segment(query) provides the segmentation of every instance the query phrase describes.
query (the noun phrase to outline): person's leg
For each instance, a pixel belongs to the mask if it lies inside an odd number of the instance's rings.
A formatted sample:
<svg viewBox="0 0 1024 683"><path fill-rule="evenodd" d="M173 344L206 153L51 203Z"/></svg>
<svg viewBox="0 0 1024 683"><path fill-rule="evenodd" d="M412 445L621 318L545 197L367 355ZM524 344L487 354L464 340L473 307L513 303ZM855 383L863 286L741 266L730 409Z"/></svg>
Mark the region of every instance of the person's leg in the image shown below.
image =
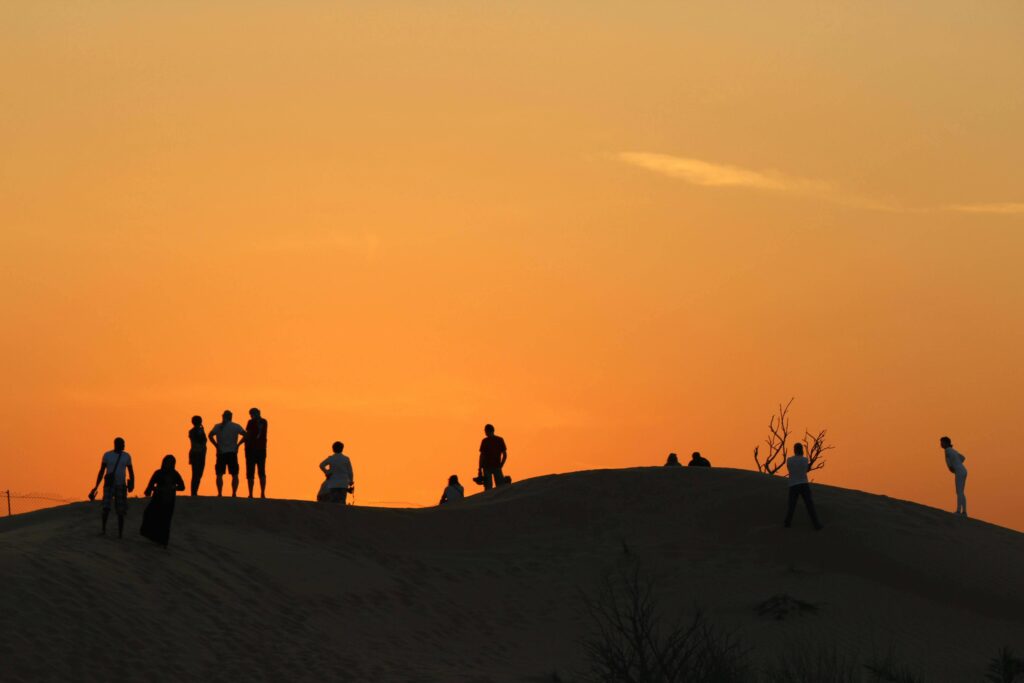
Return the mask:
<svg viewBox="0 0 1024 683"><path fill-rule="evenodd" d="M505 486L505 478L503 474L502 468L500 466L494 469L495 482L495 486Z"/></svg>
<svg viewBox="0 0 1024 683"><path fill-rule="evenodd" d="M817 516L815 507L813 501L809 484L802 484L799 488L801 489L800 494L803 499L813 525L816 530L820 530L822 526Z"/></svg>
<svg viewBox="0 0 1024 683"><path fill-rule="evenodd" d="M489 468L483 468L483 485L485 491L492 489L492 474Z"/></svg>
<svg viewBox="0 0 1024 683"><path fill-rule="evenodd" d="M237 458L237 453L234 453L228 465L230 473L232 477L232 497L237 497L237 491L239 484L239 464Z"/></svg>
<svg viewBox="0 0 1024 683"><path fill-rule="evenodd" d="M225 470L225 463L223 457L217 453L215 466L216 482L217 496L222 497L223 477Z"/></svg>
<svg viewBox="0 0 1024 683"><path fill-rule="evenodd" d="M788 488L788 496L787 511L784 524L787 528L791 526L792 518L794 513L798 495L795 485Z"/></svg>
<svg viewBox="0 0 1024 683"><path fill-rule="evenodd" d="M257 468L260 485L260 498L266 498L265 492L266 486L266 456L264 453L257 463Z"/></svg>
<svg viewBox="0 0 1024 683"><path fill-rule="evenodd" d="M248 497L253 498L254 479L255 461L248 451L245 453L245 459L246 477L248 489Z"/></svg>
<svg viewBox="0 0 1024 683"><path fill-rule="evenodd" d="M123 538L123 532L125 519L127 508L127 493L126 486L115 486L114 497L115 508L118 518L118 539Z"/></svg>
<svg viewBox="0 0 1024 683"><path fill-rule="evenodd" d="M966 516L967 512L967 507L965 493L965 488L967 473L965 472L955 474L955 484L957 503L957 508L956 512Z"/></svg>
<svg viewBox="0 0 1024 683"><path fill-rule="evenodd" d="M191 470L192 472L190 486L190 492L193 497L197 495L202 474L202 468L198 461L193 458L193 461L191 465Z"/></svg>
<svg viewBox="0 0 1024 683"><path fill-rule="evenodd" d="M112 487L104 484L102 504L101 527L101 534L106 535L107 524L111 507L113 503L113 492Z"/></svg>

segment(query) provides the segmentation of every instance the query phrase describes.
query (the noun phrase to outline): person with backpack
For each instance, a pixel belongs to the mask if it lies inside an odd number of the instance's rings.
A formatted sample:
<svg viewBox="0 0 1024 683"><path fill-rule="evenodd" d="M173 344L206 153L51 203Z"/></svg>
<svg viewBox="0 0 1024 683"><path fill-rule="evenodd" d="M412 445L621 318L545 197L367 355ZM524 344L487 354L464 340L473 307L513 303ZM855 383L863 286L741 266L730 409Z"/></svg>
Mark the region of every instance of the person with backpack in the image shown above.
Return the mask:
<svg viewBox="0 0 1024 683"><path fill-rule="evenodd" d="M161 468L154 472L144 492L144 496L148 497L152 496L144 512L140 534L166 548L168 546L171 521L173 515L177 491L185 491L185 485L180 474L175 469L176 458L172 455L167 455L163 458Z"/></svg>
<svg viewBox="0 0 1024 683"><path fill-rule="evenodd" d="M246 426L245 450L246 475L248 487L248 497L253 499L254 476L258 470L261 498L265 498L266 476L265 468L267 453L267 432L268 424L266 419L262 417L259 408L253 408L249 410L250 418Z"/></svg>
<svg viewBox="0 0 1024 683"><path fill-rule="evenodd" d="M463 500L465 496L463 487L459 481L457 475L454 474L449 477L448 485L443 492L439 505L443 505L447 503Z"/></svg>
<svg viewBox="0 0 1024 683"><path fill-rule="evenodd" d="M103 482L103 491L101 525L101 534L105 536L111 506L115 509L118 519L118 538L122 538L127 506L127 493L134 490L134 473L130 454L124 450L125 440L118 436L114 441L114 449L103 454L94 487L89 494L89 499L94 501L100 483Z"/></svg>
<svg viewBox="0 0 1024 683"><path fill-rule="evenodd" d="M809 469L809 461L804 455L803 443L796 443L793 447L795 453L786 460L789 480L788 508L784 524L786 528L790 528L798 497L803 499L807 510L816 531L823 528L817 516L807 476Z"/></svg>
<svg viewBox="0 0 1024 683"><path fill-rule="evenodd" d="M948 469L954 476L956 499L956 508L955 513L967 518L967 505L965 493L965 487L967 475L967 470L964 466L965 457L954 448L951 440L947 435L940 438L940 445L943 449L945 454L945 463Z"/></svg>
<svg viewBox="0 0 1024 683"><path fill-rule="evenodd" d="M485 438L481 441L478 468L478 475L482 480L485 490L492 489L492 480L494 487L505 485L507 482L502 470L507 460L507 450L506 445L502 437L495 435L495 427L488 423L485 427Z"/></svg>
<svg viewBox="0 0 1024 683"><path fill-rule="evenodd" d="M223 414L223 420L211 429L208 438L214 445L216 449L216 458L215 469L217 493L218 497L222 496L223 478L225 471L230 472L232 479L232 498L237 495L239 467L238 458L238 449L241 444L245 443L246 433L242 427L232 421L233 413L229 410L225 410Z"/></svg>
<svg viewBox="0 0 1024 683"><path fill-rule="evenodd" d="M190 490L192 497L197 495L201 480L205 469L207 446L207 436L200 416L196 415L191 420L193 426L188 433L190 442L189 461L191 468L191 475Z"/></svg>

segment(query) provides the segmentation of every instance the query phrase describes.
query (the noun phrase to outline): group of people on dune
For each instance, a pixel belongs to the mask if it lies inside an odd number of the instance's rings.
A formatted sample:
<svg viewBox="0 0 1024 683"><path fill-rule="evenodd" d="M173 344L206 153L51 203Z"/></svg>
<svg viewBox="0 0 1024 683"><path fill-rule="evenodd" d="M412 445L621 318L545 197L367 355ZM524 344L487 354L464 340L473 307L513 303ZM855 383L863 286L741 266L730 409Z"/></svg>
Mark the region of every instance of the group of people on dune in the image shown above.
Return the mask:
<svg viewBox="0 0 1024 683"><path fill-rule="evenodd" d="M222 496L224 472L232 475L232 498L237 495L239 466L237 449L244 444L249 498L253 497L254 479L258 471L261 499L266 497L267 420L253 407L245 429L233 422L231 411L225 410L219 423L206 433L200 416L194 416L188 436L190 441L189 462L192 469L191 495L197 495L205 467L207 440L217 449L215 466L217 495ZM95 484L88 496L93 501L102 482L103 486L101 532L105 536L110 510L114 508L118 519L118 537L122 538L127 507L127 494L134 490L135 478L131 455L125 451L125 439L116 437L113 449L102 456ZM185 484L177 469L174 455L165 455L159 468L152 475L143 495L151 499L144 513L140 534L166 547L169 541L170 527L177 492L185 490ZM337 440L332 446L332 453L318 465L325 478L317 495L317 501L345 504L349 493L354 493L354 475L351 460L344 452L344 444ZM788 500L784 526L790 527L798 500L802 499L815 530L823 528L817 515L808 479L811 464L805 455L803 443L795 443L793 455L786 458L788 477ZM477 476L472 480L487 490L512 483L503 471L508 455L504 439L496 434L492 424L484 427L485 436L480 445ZM940 440L948 470L954 475L956 498L956 514L967 517L965 489L967 471L964 465L966 458L954 448L950 438L944 435ZM457 475L452 474L438 504L443 505L461 500L466 496ZM698 452L693 452L688 467L711 467L711 463ZM663 467L681 467L677 454L670 453Z"/></svg>
<svg viewBox="0 0 1024 683"><path fill-rule="evenodd" d="M225 410L219 423L206 434L201 416L194 416L188 435L190 444L189 461L192 470L191 495L197 495L206 464L207 440L216 448L215 474L218 498L223 495L223 477L226 472L232 476L232 497L237 496L239 467L238 449L244 445L249 498L253 497L254 481L258 472L261 499L266 497L267 422L257 408L252 408L245 429L232 421L232 411ZM131 456L125 449L125 439L116 437L113 450L104 452L94 486L87 496L94 501L99 487L103 484L101 534L105 535L111 508L115 511L118 521L118 538L122 538L127 510L127 495L135 489L135 475ZM177 492L185 490L185 483L176 469L176 457L171 454L164 456L160 468L153 473L143 495L151 499L144 512L140 534L167 548ZM344 443L337 441L332 444L332 453L318 465L325 478L317 495L317 501L345 504L349 493L354 493L354 475L351 460L344 452ZM476 482L488 489L510 483L511 479L503 474L503 468L507 460L507 450L504 440L494 433L494 427L489 424L485 426L485 437L481 443ZM464 499L464 490L456 475L451 475L440 502L444 504Z"/></svg>
<svg viewBox="0 0 1024 683"><path fill-rule="evenodd" d="M823 526L818 517L811 493L808 477L811 465L804 452L804 446L801 442L793 445L794 453L785 460L788 474L788 497L787 510L784 522L786 528L790 528L798 500L802 499L815 530L821 530ZM966 458L954 448L951 440L947 435L940 438L940 446L944 451L946 467L954 476L956 499L956 514L967 517L967 508L965 489L967 471L964 465ZM688 467L711 467L710 462L698 452L693 452ZM663 467L681 467L676 453L670 453Z"/></svg>

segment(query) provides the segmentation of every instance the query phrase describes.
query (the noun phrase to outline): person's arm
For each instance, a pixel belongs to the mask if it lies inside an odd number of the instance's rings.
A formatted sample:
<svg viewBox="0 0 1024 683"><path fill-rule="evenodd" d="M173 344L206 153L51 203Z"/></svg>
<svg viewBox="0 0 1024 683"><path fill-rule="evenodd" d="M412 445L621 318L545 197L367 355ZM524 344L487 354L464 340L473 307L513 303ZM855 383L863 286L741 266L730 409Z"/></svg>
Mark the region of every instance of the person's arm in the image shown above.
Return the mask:
<svg viewBox="0 0 1024 683"><path fill-rule="evenodd" d="M219 450L219 440L218 436L219 432L215 426L209 433L208 436L209 441Z"/></svg>
<svg viewBox="0 0 1024 683"><path fill-rule="evenodd" d="M134 491L135 477L133 467L130 461L126 466L129 477L127 481L127 491L130 492Z"/></svg>
<svg viewBox="0 0 1024 683"><path fill-rule="evenodd" d="M354 487L354 474L352 465L349 459L346 464L347 471L349 479L349 486L350 488Z"/></svg>
<svg viewBox="0 0 1024 683"><path fill-rule="evenodd" d="M181 491L185 490L185 484L180 474L175 470L175 488L177 491Z"/></svg>
<svg viewBox="0 0 1024 683"><path fill-rule="evenodd" d="M150 480L146 488L143 493L144 497L149 497L154 491L156 487L157 479L160 471L158 470L152 475Z"/></svg>
<svg viewBox="0 0 1024 683"><path fill-rule="evenodd" d="M97 490L104 477L106 470L106 465L105 461L101 460L101 463L94 486L90 493L94 497Z"/></svg>
<svg viewBox="0 0 1024 683"><path fill-rule="evenodd" d="M442 505L446 503L447 501L447 490L446 488L442 495L438 505Z"/></svg>
<svg viewBox="0 0 1024 683"><path fill-rule="evenodd" d="M501 454L500 467L504 467L507 459L507 450L504 442L502 439L502 447Z"/></svg>
<svg viewBox="0 0 1024 683"><path fill-rule="evenodd" d="M483 445L481 445L478 463L478 476L483 476L483 468L484 450Z"/></svg>
<svg viewBox="0 0 1024 683"><path fill-rule="evenodd" d="M326 478L329 478L330 472L327 467L330 460L329 456L328 458L322 461L319 466L320 469L324 474Z"/></svg>

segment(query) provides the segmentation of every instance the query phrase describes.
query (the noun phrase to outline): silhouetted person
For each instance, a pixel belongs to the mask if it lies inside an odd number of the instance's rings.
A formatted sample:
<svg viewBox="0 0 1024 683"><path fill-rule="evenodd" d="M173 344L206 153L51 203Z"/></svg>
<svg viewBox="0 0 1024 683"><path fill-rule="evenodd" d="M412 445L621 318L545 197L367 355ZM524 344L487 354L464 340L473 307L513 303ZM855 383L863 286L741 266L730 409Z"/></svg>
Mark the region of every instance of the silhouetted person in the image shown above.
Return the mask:
<svg viewBox="0 0 1024 683"><path fill-rule="evenodd" d="M681 466L678 460L678 457L676 453L669 453L666 461L663 467L679 467Z"/></svg>
<svg viewBox="0 0 1024 683"><path fill-rule="evenodd" d="M784 525L790 527L798 498L803 498L807 511L816 530L821 530L822 526L818 519L812 498L807 476L809 468L809 462L803 454L803 444L797 443L793 446L795 453L786 460L789 476L789 486L788 507Z"/></svg>
<svg viewBox="0 0 1024 683"><path fill-rule="evenodd" d="M332 446L333 453L320 463L319 467L327 479L324 486L325 492L322 501L345 504L348 492L354 489L354 476L351 461L343 452L344 444L336 441Z"/></svg>
<svg viewBox="0 0 1024 683"><path fill-rule="evenodd" d="M197 495L206 464L207 436L200 416L193 416L191 421L193 426L189 431L188 435L190 440L189 461L191 468L191 486L190 490L192 497Z"/></svg>
<svg viewBox="0 0 1024 683"><path fill-rule="evenodd" d="M124 521L127 509L127 493L134 490L134 473L130 454L124 450L125 443L123 438L117 437L114 441L114 449L102 455L101 463L94 487L89 494L89 499L94 501L99 483L103 482L102 516L101 533L105 535L110 510L113 505L118 518L118 538L123 537Z"/></svg>
<svg viewBox="0 0 1024 683"><path fill-rule="evenodd" d="M492 489L492 479L494 487L506 485L506 480L503 474L502 469L507 459L507 452L506 445L502 437L495 435L493 425L487 424L484 429L486 437L481 441L478 473L482 478L485 490Z"/></svg>
<svg viewBox="0 0 1024 683"><path fill-rule="evenodd" d="M245 431L239 424L232 422L232 412L226 409L223 414L223 420L210 430L209 439L217 449L215 468L217 493L218 497L222 496L223 475L227 470L232 476L232 497L236 496L239 482L238 473L239 473L238 452L239 445L245 442Z"/></svg>
<svg viewBox="0 0 1024 683"><path fill-rule="evenodd" d="M710 461L705 458L698 452L692 452L691 459L687 467L711 467Z"/></svg>
<svg viewBox="0 0 1024 683"><path fill-rule="evenodd" d="M460 483L457 476L453 474L449 477L448 484L443 493L439 503L440 505L464 499L464 488Z"/></svg>
<svg viewBox="0 0 1024 683"><path fill-rule="evenodd" d="M940 439L940 446L944 449L946 466L954 476L956 497L956 509L955 514L960 514L967 517L967 505L965 493L965 487L967 475L967 470L964 466L965 457L953 448L952 440L949 437L945 436Z"/></svg>
<svg viewBox="0 0 1024 683"><path fill-rule="evenodd" d="M261 417L259 409L253 408L249 410L250 418L246 426L245 451L246 473L248 488L248 497L253 498L254 474L257 469L260 483L261 498L265 498L266 475L265 468L267 453L267 420Z"/></svg>
<svg viewBox="0 0 1024 683"><path fill-rule="evenodd" d="M185 483L175 468L176 458L172 455L167 455L163 459L161 468L154 472L144 492L145 497L152 497L144 512L140 534L167 548L169 540L170 526L173 515L177 491L185 491Z"/></svg>

